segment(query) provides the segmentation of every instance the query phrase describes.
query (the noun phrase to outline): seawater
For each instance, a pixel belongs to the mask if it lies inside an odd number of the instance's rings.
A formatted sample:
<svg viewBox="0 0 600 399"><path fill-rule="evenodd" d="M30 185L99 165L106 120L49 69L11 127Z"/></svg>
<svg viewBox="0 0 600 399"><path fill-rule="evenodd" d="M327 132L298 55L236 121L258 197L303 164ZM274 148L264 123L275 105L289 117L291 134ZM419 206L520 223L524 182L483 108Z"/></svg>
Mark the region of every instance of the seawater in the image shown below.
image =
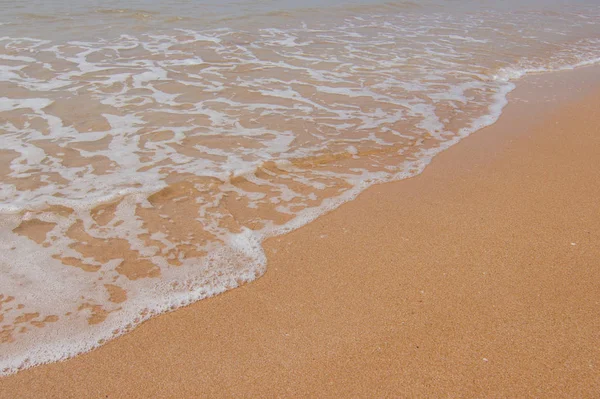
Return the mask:
<svg viewBox="0 0 600 399"><path fill-rule="evenodd" d="M411 177L421 172L433 156L475 131L496 121L520 77L528 73L567 69L600 61L600 5L578 1L562 7L559 2L425 2L331 1L327 2L193 1L32 1L25 3L2 0L0 10L0 373L5 375L36 364L60 360L91 349L131 329L149 317L222 292L259 277L267 266L261 243L267 237L292 231L350 199L372 184Z"/></svg>

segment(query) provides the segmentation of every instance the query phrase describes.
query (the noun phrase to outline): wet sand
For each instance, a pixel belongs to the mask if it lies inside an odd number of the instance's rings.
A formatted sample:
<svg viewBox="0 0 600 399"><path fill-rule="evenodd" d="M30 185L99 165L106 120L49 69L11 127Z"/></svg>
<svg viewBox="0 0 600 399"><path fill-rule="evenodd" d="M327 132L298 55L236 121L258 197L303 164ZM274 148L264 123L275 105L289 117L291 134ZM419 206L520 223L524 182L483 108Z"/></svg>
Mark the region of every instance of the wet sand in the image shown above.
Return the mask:
<svg viewBox="0 0 600 399"><path fill-rule="evenodd" d="M600 391L600 102L600 69L593 67L567 72L535 76L520 82L500 120L436 157L423 174L409 180L372 187L353 201L288 235L268 240L265 245L269 263L267 274L253 283L146 322L132 332L92 352L64 362L33 368L0 380L0 398L305 397L595 397Z"/></svg>

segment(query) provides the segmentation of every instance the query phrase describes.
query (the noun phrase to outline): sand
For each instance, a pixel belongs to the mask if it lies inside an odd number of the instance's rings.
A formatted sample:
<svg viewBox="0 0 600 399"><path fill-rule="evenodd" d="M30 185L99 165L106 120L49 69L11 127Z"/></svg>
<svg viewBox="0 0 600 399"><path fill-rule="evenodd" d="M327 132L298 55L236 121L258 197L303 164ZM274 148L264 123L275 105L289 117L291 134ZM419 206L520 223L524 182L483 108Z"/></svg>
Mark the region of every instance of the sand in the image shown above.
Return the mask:
<svg viewBox="0 0 600 399"><path fill-rule="evenodd" d="M371 187L352 202L287 235L268 240L265 244L269 264L267 274L253 283L146 322L131 333L74 359L27 370L0 380L0 398L309 397L597 397L600 389L600 69L594 67L531 77L520 83L499 121L436 157L422 175L408 180Z"/></svg>

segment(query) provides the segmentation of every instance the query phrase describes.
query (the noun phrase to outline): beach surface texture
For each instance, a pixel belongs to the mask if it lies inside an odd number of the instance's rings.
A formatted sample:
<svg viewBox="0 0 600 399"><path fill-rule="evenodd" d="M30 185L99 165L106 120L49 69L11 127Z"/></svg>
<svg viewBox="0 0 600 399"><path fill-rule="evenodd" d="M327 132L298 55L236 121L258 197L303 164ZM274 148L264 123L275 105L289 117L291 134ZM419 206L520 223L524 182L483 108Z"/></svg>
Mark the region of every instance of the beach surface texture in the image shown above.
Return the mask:
<svg viewBox="0 0 600 399"><path fill-rule="evenodd" d="M528 76L519 82L499 120L435 157L423 173L410 179L372 186L353 200L290 233L264 241L268 271L254 282L146 321L131 332L99 348L66 361L31 368L0 379L0 398L298 397L596 397L600 389L600 213L600 74L597 66L570 71Z"/></svg>

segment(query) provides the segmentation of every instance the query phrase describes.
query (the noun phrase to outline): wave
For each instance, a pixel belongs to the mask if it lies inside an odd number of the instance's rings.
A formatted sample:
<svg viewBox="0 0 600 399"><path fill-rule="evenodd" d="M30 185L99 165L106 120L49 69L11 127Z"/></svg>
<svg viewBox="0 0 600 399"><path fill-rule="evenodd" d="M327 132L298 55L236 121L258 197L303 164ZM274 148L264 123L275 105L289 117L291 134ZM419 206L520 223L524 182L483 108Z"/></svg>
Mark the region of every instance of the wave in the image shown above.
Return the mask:
<svg viewBox="0 0 600 399"><path fill-rule="evenodd" d="M12 37L0 37L0 112L4 139L0 153L0 312L2 323L0 334L0 374L6 375L33 365L60 360L94 348L126 332L148 318L252 281L266 271L266 258L260 243L268 237L287 233L350 200L371 185L411 177L421 172L435 155L498 119L516 80L529 73L567 69L595 63L600 59L597 28L579 13L503 13L484 11L461 15L404 11L373 15L361 8L362 12L326 21L298 22L294 26L212 30L164 29L110 39L58 41Z"/></svg>

